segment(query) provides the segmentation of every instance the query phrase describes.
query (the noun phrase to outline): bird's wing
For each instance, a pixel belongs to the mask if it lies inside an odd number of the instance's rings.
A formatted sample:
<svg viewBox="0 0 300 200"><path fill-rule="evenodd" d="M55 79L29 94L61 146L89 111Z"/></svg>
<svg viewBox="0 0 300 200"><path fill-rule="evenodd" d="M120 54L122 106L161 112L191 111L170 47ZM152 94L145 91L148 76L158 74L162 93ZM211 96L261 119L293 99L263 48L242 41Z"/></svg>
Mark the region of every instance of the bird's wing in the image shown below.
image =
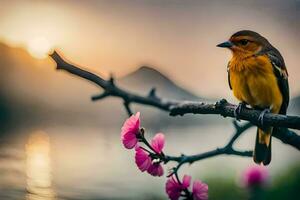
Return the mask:
<svg viewBox="0 0 300 200"><path fill-rule="evenodd" d="M230 72L229 68L230 66L230 62L228 62L227 66L228 80L229 87L232 91L232 87L230 81Z"/></svg>
<svg viewBox="0 0 300 200"><path fill-rule="evenodd" d="M284 62L283 58L277 49L273 48L271 50L267 52L267 55L271 61L273 68L274 73L277 79L278 85L282 95L283 99L283 100L279 114L286 114L287 109L289 102L289 93L288 74L287 69Z"/></svg>

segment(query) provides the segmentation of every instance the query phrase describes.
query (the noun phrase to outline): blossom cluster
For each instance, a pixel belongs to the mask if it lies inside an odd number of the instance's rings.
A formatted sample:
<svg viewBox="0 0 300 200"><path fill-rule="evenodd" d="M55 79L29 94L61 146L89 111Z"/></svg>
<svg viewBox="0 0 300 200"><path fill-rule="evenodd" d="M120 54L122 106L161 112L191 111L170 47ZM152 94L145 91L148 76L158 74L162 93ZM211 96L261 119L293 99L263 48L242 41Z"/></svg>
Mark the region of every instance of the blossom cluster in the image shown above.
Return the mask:
<svg viewBox="0 0 300 200"><path fill-rule="evenodd" d="M196 180L193 182L192 193L188 190L190 186L191 182L191 176L185 175L184 176L181 184L180 180L174 175L167 180L166 185L166 192L171 200L177 200L181 197L185 197L186 199L201 200L207 200L208 198L208 185L204 183L199 180Z"/></svg>
<svg viewBox="0 0 300 200"><path fill-rule="evenodd" d="M162 166L165 160L165 155L163 151L165 144L165 137L163 133L156 133L150 142L147 141L144 134L144 129L140 127L140 114L139 112L127 119L124 123L121 130L121 139L123 146L127 149L135 149L135 162L139 170L143 172L147 171L150 175L155 176L161 176L164 174L164 170ZM169 178L166 183L166 192L168 196L171 200L177 200L181 197L184 197L185 199L202 200L208 200L208 188L207 184L200 182L202 181L197 180L193 182L192 193L189 189L191 182L191 176L184 175L182 183L178 178L177 172L172 174Z"/></svg>
<svg viewBox="0 0 300 200"><path fill-rule="evenodd" d="M130 149L135 149L135 163L141 172L147 171L150 175L155 176L161 176L165 173L161 164L163 155L163 150L165 142L165 137L163 133L158 133L152 138L150 145L147 141L144 136L144 130L140 126L140 114L139 112L132 116L126 120L121 130L121 139L125 148ZM148 149L140 145L139 142L145 144Z"/></svg>

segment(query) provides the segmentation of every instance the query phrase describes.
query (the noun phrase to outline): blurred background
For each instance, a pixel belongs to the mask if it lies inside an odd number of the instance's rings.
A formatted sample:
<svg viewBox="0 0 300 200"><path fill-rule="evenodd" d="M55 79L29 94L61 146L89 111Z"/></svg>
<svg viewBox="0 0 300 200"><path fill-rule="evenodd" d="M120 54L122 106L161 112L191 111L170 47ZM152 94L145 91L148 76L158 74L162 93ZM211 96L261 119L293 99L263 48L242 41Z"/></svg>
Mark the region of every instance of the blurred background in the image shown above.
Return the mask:
<svg viewBox="0 0 300 200"><path fill-rule="evenodd" d="M156 87L158 95L168 98L214 102L222 98L237 103L228 87L226 65L231 56L229 51L216 48L216 44L225 41L235 32L242 29L248 29L256 31L268 38L270 42L280 50L285 59L289 74L291 98L288 114L300 116L300 70L299 66L300 44L300 0L253 0L249 1L229 0L101 0L97 1L29 0L1 0L0 13L0 199L52 200L67 199L167 199L164 191L165 177L154 178L147 174L139 172L135 165L133 152L124 150L120 141L120 129L127 115L120 99L108 98L92 104L90 96L102 92L99 88L84 80L61 71L56 71L54 62L46 55L55 48L68 60L106 78L112 73L121 87L142 94L147 94L152 87ZM173 155L200 153L224 145L233 133L232 120L214 116L196 116L190 115L174 118L166 113L150 107L134 105L132 110L141 112L142 126L146 128L149 139L158 131L166 133L166 153ZM211 199L247 199L247 190L240 185L241 173L252 164L252 159L230 156L220 156L198 162L182 168L180 175L188 174L209 184L209 195ZM300 168L299 151L274 139L272 164L268 167L270 175L269 184L265 192L265 199L296 199L299 192ZM240 138L236 146L241 149L253 149L256 129L252 128ZM170 163L168 167L173 167L175 163Z"/></svg>

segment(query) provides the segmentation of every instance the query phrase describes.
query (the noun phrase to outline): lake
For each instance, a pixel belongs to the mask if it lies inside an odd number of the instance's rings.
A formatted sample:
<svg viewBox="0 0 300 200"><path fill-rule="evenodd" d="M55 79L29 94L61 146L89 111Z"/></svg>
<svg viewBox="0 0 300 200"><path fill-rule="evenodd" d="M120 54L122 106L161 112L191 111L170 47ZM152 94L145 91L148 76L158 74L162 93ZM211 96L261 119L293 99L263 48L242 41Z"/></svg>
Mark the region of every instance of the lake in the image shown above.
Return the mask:
<svg viewBox="0 0 300 200"><path fill-rule="evenodd" d="M87 199L165 199L164 186L166 179L165 177L156 178L139 171L134 162L134 151L124 149L120 141L120 127L83 126L76 124L59 124L44 125L32 127L24 127L1 136L0 155L0 198L8 200L13 199L40 200L76 199L80 200ZM166 135L166 144L165 153L170 155L191 154L203 152L224 145L233 132L233 127L230 120L220 124L183 127L177 127L173 125L166 126L163 131ZM194 163L190 166L185 166L180 170L180 175L187 174L192 175L197 178L204 179L211 177L224 177L238 181L241 171L252 163L252 159L232 156L220 156ZM271 176L298 162L299 158L298 151L289 146L283 144L276 139L273 139L273 158L272 163L269 167ZM252 128L237 141L237 148L248 150L254 146L255 129ZM175 163L169 163L164 168L166 173ZM146 128L148 138L152 137L154 132Z"/></svg>

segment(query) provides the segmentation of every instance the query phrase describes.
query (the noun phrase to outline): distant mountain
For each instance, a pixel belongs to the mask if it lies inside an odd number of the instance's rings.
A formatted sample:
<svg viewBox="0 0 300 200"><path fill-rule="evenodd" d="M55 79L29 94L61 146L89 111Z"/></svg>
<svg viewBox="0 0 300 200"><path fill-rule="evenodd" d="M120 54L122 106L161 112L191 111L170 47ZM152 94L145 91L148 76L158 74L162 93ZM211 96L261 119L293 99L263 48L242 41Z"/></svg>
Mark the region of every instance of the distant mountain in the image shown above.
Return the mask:
<svg viewBox="0 0 300 200"><path fill-rule="evenodd" d="M164 75L158 71L153 68L147 66L143 66L135 71L119 79L120 85L130 85L131 92L132 91L138 92L146 95L152 88L156 88L157 95L162 97L183 100L204 100L204 98L199 97L185 89L179 86Z"/></svg>

